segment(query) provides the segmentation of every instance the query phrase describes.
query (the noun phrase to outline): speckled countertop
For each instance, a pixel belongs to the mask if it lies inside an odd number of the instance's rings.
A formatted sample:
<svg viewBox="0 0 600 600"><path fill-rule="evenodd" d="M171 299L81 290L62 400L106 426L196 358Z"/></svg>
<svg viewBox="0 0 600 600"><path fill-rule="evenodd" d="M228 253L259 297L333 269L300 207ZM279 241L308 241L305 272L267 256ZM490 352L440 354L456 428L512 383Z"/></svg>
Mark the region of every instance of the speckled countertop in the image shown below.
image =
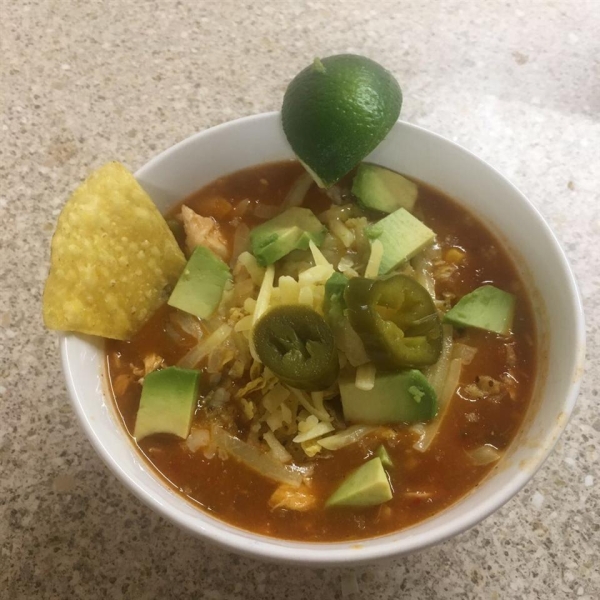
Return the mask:
<svg viewBox="0 0 600 600"><path fill-rule="evenodd" d="M116 158L136 169L161 150L199 130L236 117L278 108L287 81L314 56L353 51L378 59L396 74L405 91L404 118L455 140L491 162L519 186L549 220L567 252L580 283L588 324L588 366L575 414L551 458L532 482L500 511L465 534L420 554L357 572L361 598L462 599L596 599L600 597L600 495L598 390L600 386L600 3L596 0L479 0L280 1L36 0L0 0L0 501L0 598L115 598L150 599L225 598L341 598L343 572L276 567L233 556L190 537L142 506L108 471L85 438L69 405L60 370L55 336L44 331L40 316L41 290L47 267L50 234L69 191L93 168Z"/></svg>

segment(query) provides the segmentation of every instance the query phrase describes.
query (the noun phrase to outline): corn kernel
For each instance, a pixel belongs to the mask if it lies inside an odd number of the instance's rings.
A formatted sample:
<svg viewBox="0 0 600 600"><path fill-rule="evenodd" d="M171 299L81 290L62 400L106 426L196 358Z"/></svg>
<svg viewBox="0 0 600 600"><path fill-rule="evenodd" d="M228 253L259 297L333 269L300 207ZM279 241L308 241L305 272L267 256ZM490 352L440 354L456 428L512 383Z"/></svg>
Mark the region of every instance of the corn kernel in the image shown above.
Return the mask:
<svg viewBox="0 0 600 600"><path fill-rule="evenodd" d="M466 256L463 251L457 248L451 248L446 252L445 257L445 261L453 263L458 264L464 260Z"/></svg>

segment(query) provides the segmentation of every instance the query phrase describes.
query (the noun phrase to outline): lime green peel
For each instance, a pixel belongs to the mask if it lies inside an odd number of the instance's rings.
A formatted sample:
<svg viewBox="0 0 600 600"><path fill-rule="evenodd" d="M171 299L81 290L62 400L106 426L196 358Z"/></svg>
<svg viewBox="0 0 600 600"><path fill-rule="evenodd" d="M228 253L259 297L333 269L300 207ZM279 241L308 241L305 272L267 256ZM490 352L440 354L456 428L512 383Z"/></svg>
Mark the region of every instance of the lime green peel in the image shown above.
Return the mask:
<svg viewBox="0 0 600 600"><path fill-rule="evenodd" d="M379 64L365 57L351 54L342 54L321 59L317 58L291 81L285 93L282 109L282 123L285 134L293 150L320 187L329 188L360 163L385 137L399 117L402 101L402 94L399 84L391 74Z"/></svg>

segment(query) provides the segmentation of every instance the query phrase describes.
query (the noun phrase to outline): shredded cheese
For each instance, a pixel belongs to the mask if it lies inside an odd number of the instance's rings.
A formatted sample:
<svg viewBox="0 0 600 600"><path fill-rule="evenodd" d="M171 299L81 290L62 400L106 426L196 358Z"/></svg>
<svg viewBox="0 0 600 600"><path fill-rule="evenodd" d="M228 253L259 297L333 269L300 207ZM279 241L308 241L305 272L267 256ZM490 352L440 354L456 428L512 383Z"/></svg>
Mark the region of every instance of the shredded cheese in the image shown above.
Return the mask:
<svg viewBox="0 0 600 600"><path fill-rule="evenodd" d="M369 391L373 389L375 383L376 369L374 363L367 363L358 367L356 372L355 385L359 389L365 391Z"/></svg>
<svg viewBox="0 0 600 600"><path fill-rule="evenodd" d="M320 422L315 425L307 431L300 433L293 438L293 442L297 443L301 443L313 440L326 434L334 430L334 427L330 423Z"/></svg>
<svg viewBox="0 0 600 600"><path fill-rule="evenodd" d="M334 218L329 221L329 226L332 233L341 240L341 241L346 248L350 247L354 243L355 237L353 232L349 229L338 219Z"/></svg>
<svg viewBox="0 0 600 600"><path fill-rule="evenodd" d="M321 284L325 284L334 272L333 266L329 265L318 265L314 267L311 267L300 273L298 280L300 285Z"/></svg>
<svg viewBox="0 0 600 600"><path fill-rule="evenodd" d="M241 253L237 259L240 264L245 267L252 279L255 285L261 285L263 278L265 274L265 269L259 265L256 259L253 255L246 251Z"/></svg>
<svg viewBox="0 0 600 600"><path fill-rule="evenodd" d="M303 391L291 387L289 388L292 393L298 400L300 404L306 411L312 415L316 416L319 420L324 421L331 421L331 416L323 409L318 408L312 405L307 396Z"/></svg>
<svg viewBox="0 0 600 600"><path fill-rule="evenodd" d="M313 256L314 261L316 266L329 266L333 268L332 266L312 240L309 240L309 247Z"/></svg>
<svg viewBox="0 0 600 600"><path fill-rule="evenodd" d="M257 321L268 308L273 288L275 270L273 265L267 266L257 299L253 315L253 323L254 325Z"/></svg>
<svg viewBox="0 0 600 600"><path fill-rule="evenodd" d="M371 242L371 251L368 263L366 267L364 276L367 278L372 279L377 277L379 273L379 270L384 251L382 242L378 239Z"/></svg>
<svg viewBox="0 0 600 600"><path fill-rule="evenodd" d="M312 288L308 285L300 288L300 291L298 299L299 303L312 307L313 305L313 295Z"/></svg>
<svg viewBox="0 0 600 600"><path fill-rule="evenodd" d="M249 298L246 298L243 305L244 309L249 315L253 315L256 305L256 300L252 298L248 297Z"/></svg>
<svg viewBox="0 0 600 600"><path fill-rule="evenodd" d="M253 319L252 314L244 317L236 323L234 328L236 332L243 332L250 331L252 327L253 323Z"/></svg>
<svg viewBox="0 0 600 600"><path fill-rule="evenodd" d="M270 448L275 458L284 464L292 461L292 456L277 439L271 431L267 431L263 435L264 440Z"/></svg>
<svg viewBox="0 0 600 600"><path fill-rule="evenodd" d="M280 300L282 304L294 304L298 302L299 290L299 284L292 276L281 276L278 281L280 292Z"/></svg>

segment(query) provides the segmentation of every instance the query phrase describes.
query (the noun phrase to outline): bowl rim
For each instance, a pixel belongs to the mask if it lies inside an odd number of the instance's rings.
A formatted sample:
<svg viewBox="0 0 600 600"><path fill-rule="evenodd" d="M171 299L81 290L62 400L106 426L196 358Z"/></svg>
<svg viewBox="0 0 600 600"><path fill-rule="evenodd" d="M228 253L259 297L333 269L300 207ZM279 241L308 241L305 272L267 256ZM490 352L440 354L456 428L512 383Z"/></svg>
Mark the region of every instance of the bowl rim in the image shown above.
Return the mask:
<svg viewBox="0 0 600 600"><path fill-rule="evenodd" d="M95 450L109 468L142 502L179 527L225 549L244 555L280 563L313 566L359 565L422 550L448 539L470 528L489 516L519 492L535 474L547 459L567 424L578 396L585 354L585 324L581 298L572 269L564 252L554 233L540 212L520 190L490 164L455 142L419 126L400 120L394 126L400 125L430 137L437 143L450 144L456 152L465 153L504 181L542 227L560 258L560 269L565 277L576 323L575 347L579 350L573 358L572 379L562 405L562 419L556 419L554 427L546 432L542 442L544 450L538 454L534 465L525 470L519 470L516 476L472 510L430 531L422 532L404 539L399 549L397 540L391 538L395 533L347 542L308 542L275 538L251 532L227 523L231 531L218 528L214 522L225 523L198 508L204 518L201 524L191 522L190 518L175 508L164 504L149 490L124 469L101 438L84 408L85 404L82 391L75 387L69 348L70 334L58 334L62 366L71 403L87 436ZM134 174L138 179L168 155L193 143L200 137L210 136L251 121L267 121L280 117L278 110L239 118L196 133L168 148L152 158ZM377 545L363 545L363 542L377 540Z"/></svg>

